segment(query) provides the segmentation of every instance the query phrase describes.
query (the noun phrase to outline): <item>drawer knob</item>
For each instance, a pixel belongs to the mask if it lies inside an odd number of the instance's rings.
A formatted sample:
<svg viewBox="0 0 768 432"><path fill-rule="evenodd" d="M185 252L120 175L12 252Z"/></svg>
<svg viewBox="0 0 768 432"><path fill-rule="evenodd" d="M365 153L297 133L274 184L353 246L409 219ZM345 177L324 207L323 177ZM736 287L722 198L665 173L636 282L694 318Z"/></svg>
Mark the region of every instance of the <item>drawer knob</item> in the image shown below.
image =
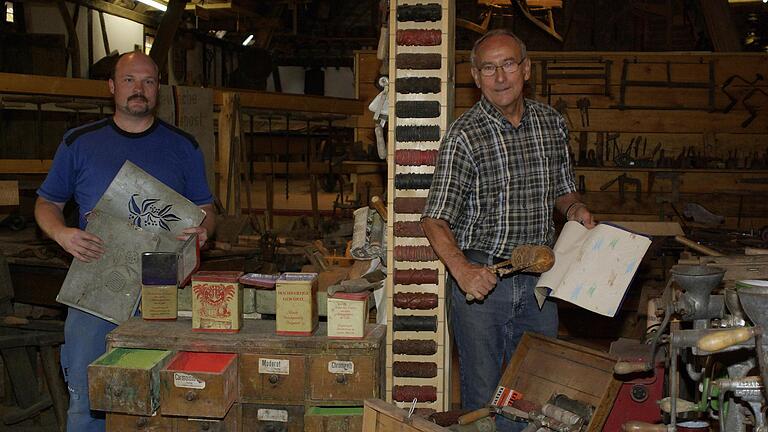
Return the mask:
<svg viewBox="0 0 768 432"><path fill-rule="evenodd" d="M340 384L344 384L347 383L347 375L345 374L337 374L336 378L336 382Z"/></svg>
<svg viewBox="0 0 768 432"><path fill-rule="evenodd" d="M276 374L271 374L268 379L269 382L274 385L275 383L276 385L279 381L279 376Z"/></svg>
<svg viewBox="0 0 768 432"><path fill-rule="evenodd" d="M147 418L143 417L139 417L136 422L136 426L139 428L143 428L148 425L149 422Z"/></svg>
<svg viewBox="0 0 768 432"><path fill-rule="evenodd" d="M201 424L201 430L206 431L210 429L210 424L207 422L205 422Z"/></svg>
<svg viewBox="0 0 768 432"><path fill-rule="evenodd" d="M197 399L198 397L197 393L191 390L185 394L185 398L186 400L191 402Z"/></svg>

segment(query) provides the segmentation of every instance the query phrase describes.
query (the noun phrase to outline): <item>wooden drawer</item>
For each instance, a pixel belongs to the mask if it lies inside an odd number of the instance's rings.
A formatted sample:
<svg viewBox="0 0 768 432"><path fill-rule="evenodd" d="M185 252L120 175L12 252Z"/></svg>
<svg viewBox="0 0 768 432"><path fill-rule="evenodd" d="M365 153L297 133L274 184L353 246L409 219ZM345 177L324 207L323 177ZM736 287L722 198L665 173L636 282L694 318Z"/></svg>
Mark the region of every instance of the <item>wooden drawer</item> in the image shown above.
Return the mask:
<svg viewBox="0 0 768 432"><path fill-rule="evenodd" d="M223 419L180 418L175 419L176 428L174 432L239 432L241 425L240 419L241 415L241 406L235 403ZM247 431L253 430L249 428L243 429Z"/></svg>
<svg viewBox="0 0 768 432"><path fill-rule="evenodd" d="M304 418L305 432L362 432L362 421L363 407L310 407L306 413Z"/></svg>
<svg viewBox="0 0 768 432"><path fill-rule="evenodd" d="M304 406L277 405L255 404L242 404L242 421L243 425L248 425L246 429L250 432L304 432Z"/></svg>
<svg viewBox="0 0 768 432"><path fill-rule="evenodd" d="M240 367L240 393L242 401L272 400L281 401L300 402L304 401L305 365L305 360L303 356L260 354L242 354L239 359Z"/></svg>
<svg viewBox="0 0 768 432"><path fill-rule="evenodd" d="M171 361L166 368L160 372L162 405L161 410L163 415L215 418L224 418L237 397L237 355L229 353L213 353L179 352Z"/></svg>
<svg viewBox="0 0 768 432"><path fill-rule="evenodd" d="M174 423L173 418L168 417L164 417L160 415L148 416L139 416L124 414L119 414L107 413L106 418L106 428L108 432L128 432L132 431L151 432L174 432Z"/></svg>
<svg viewBox="0 0 768 432"><path fill-rule="evenodd" d="M310 390L310 400L330 400L361 401L367 398L377 397L376 391L379 381L379 377L374 367L375 361L373 357L365 356L318 355L310 356L308 373L311 378L308 383Z"/></svg>
<svg viewBox="0 0 768 432"><path fill-rule="evenodd" d="M159 374L163 366L168 362L172 355L172 351L120 348L116 348L103 355L88 366L88 378L91 409L105 411L139 415L152 415L159 406L159 395L160 391Z"/></svg>

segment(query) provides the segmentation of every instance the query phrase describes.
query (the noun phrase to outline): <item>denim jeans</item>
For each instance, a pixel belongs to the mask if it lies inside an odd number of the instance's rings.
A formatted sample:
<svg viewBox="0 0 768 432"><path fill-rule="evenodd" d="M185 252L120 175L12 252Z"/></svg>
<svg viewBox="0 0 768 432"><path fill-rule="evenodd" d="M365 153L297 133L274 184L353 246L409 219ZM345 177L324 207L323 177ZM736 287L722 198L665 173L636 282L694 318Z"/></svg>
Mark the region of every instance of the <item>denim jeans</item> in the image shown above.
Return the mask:
<svg viewBox="0 0 768 432"><path fill-rule="evenodd" d="M533 332L553 337L557 336L558 317L556 304L548 300L540 310L533 293L538 277L530 274L519 273L499 278L496 286L484 300L468 302L453 278L448 277L451 300L450 319L451 329L459 357L462 409L477 409L489 404L502 374L502 362L510 360L524 332ZM497 415L497 431L521 431L527 424L511 422ZM489 265L499 260L475 251L465 251L466 258L478 264Z"/></svg>
<svg viewBox="0 0 768 432"><path fill-rule="evenodd" d="M91 411L89 402L87 368L89 364L105 352L106 348L105 340L107 333L116 328L115 324L74 308L69 308L65 324L65 343L61 348L61 363L69 394L69 407L67 413L67 431L88 432L101 432L105 431L104 413Z"/></svg>

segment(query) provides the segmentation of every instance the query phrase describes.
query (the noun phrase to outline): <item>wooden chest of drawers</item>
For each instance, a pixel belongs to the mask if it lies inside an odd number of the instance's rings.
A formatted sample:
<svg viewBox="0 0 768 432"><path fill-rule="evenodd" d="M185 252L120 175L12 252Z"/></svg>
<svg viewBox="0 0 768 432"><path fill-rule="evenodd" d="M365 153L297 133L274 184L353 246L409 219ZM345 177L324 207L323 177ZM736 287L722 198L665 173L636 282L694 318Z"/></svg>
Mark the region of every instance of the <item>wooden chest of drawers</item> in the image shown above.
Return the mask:
<svg viewBox="0 0 768 432"><path fill-rule="evenodd" d="M234 334L193 332L189 318L169 322L149 321L133 318L108 335L107 340L109 348L129 348L162 349L176 352L235 353L237 372L221 378L233 380L238 400L226 417L236 416L233 421L222 422L218 430L301 431L318 421L313 416L305 422L305 416L321 407L362 407L364 398L384 398L385 342L386 326L368 325L364 339L330 339L326 337L326 325L322 322L313 336L278 336L275 332L275 321L246 320L240 332ZM109 425L130 424L130 430L166 430L163 426L170 418L177 429L188 420L183 417L171 416L163 411L163 401L161 396L159 413L154 417L115 417L108 423L108 431L125 430L125 425L118 429ZM360 419L352 418L341 421L354 426L350 431L356 430ZM203 412L199 417L211 417ZM151 424L158 428L146 428ZM190 424L198 424L196 419Z"/></svg>

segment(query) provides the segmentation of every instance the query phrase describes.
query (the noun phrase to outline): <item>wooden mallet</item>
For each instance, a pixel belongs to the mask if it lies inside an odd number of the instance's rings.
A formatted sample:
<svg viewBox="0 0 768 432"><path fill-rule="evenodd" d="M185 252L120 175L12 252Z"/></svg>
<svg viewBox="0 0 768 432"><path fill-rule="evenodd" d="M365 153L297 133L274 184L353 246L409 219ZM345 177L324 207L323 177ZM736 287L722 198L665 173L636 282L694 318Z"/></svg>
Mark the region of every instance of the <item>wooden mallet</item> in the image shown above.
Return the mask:
<svg viewBox="0 0 768 432"><path fill-rule="evenodd" d="M519 245L513 249L510 259L498 263L487 267L492 272L501 276L512 273L524 271L534 273L542 273L551 269L555 262L555 255L551 248L545 245ZM466 300L469 301L475 300L473 295L466 293Z"/></svg>

